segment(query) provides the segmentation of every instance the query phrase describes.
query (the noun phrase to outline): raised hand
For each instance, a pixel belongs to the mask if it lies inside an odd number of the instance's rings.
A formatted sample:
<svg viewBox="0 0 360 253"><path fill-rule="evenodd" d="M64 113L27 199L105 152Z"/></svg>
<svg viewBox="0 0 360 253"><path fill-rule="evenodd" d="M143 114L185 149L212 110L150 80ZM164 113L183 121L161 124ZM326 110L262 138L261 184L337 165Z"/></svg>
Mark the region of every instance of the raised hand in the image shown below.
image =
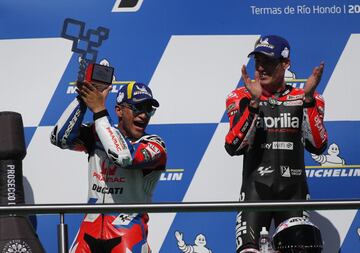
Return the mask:
<svg viewBox="0 0 360 253"><path fill-rule="evenodd" d="M178 242L178 245L181 246L185 244L185 242L183 240L183 234L181 232L177 231L175 232L175 236Z"/></svg>
<svg viewBox="0 0 360 253"><path fill-rule="evenodd" d="M306 102L310 102L313 98L314 93L317 87L320 82L323 72L324 66L324 62L321 62L319 66L316 66L313 70L311 74L307 80L304 87L305 96L305 100Z"/></svg>
<svg viewBox="0 0 360 253"><path fill-rule="evenodd" d="M256 81L252 82L247 72L246 67L244 64L242 67L242 78L243 78L246 89L248 90L252 97L252 99L259 100L262 94L262 86L260 85L260 81L259 72L257 71L255 71L255 80Z"/></svg>
<svg viewBox="0 0 360 253"><path fill-rule="evenodd" d="M87 81L85 81L81 83L83 85L78 85L77 91L80 96L90 110L95 113L106 109L105 105L106 99L111 89L111 86L107 87L105 90L101 91L97 90L94 85Z"/></svg>

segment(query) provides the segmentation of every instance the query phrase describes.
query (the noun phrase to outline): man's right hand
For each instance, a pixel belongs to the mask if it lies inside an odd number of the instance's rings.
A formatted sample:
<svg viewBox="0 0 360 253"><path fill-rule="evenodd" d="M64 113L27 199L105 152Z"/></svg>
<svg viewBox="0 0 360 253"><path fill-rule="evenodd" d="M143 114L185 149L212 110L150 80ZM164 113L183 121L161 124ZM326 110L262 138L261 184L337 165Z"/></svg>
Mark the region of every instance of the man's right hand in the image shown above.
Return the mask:
<svg viewBox="0 0 360 253"><path fill-rule="evenodd" d="M84 82L78 83L82 85L77 85L77 91L81 98L92 112L95 113L102 111L106 109L105 104L106 99L112 87L113 86L108 86L106 89L101 92L100 91L96 89L94 85L87 81L82 81Z"/></svg>

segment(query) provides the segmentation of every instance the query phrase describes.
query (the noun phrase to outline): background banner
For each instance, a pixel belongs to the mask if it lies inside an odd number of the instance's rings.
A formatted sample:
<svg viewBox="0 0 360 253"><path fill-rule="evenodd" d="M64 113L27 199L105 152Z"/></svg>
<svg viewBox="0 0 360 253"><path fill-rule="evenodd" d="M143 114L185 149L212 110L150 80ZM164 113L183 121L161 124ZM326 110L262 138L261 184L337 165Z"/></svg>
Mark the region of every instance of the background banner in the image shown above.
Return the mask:
<svg viewBox="0 0 360 253"><path fill-rule="evenodd" d="M161 105L152 120L147 132L159 134L166 141L169 157L166 171L162 175L154 196L154 202L209 201L238 201L241 183L242 157L230 157L224 150L224 139L229 127L225 109L226 96L234 89L243 85L241 78L241 67L244 63L253 77L254 62L247 57L259 35L274 34L285 37L291 44L291 65L286 74L287 81L295 87L302 87L313 68L324 60L326 66L318 90L326 100L325 124L329 133L329 146L323 155L316 156L306 153L306 168L312 199L358 199L360 195L360 121L359 102L357 96L360 92L358 80L360 48L360 1L310 0L297 1L181 0L109 0L105 1L85 0L40 1L0 0L0 111L15 111L21 113L24 120L27 155L23 162L24 183L26 203L85 203L87 195L87 154L61 150L50 144L50 131L66 107L76 95L74 83L79 66L78 55L71 52L72 42L60 37L63 21L69 17L86 23L85 29L95 29L100 26L110 30L108 39L104 40L98 52L98 62L115 67L114 84L106 105L115 121L114 107L115 95L122 83L137 81L149 84ZM186 244L201 246L203 252L235 252L235 212L225 213L176 213L150 214L149 241L154 252L181 252L177 244L177 238L182 237ZM313 211L312 217L323 233L326 253L339 252L352 253L360 249L360 215L357 210ZM38 215L36 229L47 252L57 252L56 229L58 215ZM69 226L69 241L75 237L82 215L66 215L66 222ZM86 120L92 120L89 113Z"/></svg>

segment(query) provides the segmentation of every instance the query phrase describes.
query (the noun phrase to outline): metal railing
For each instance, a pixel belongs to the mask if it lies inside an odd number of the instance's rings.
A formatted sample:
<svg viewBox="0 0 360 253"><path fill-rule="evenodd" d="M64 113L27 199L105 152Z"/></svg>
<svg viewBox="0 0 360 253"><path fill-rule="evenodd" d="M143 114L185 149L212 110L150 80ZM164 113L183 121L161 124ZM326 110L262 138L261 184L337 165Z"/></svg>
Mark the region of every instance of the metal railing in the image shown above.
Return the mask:
<svg viewBox="0 0 360 253"><path fill-rule="evenodd" d="M0 206L0 215L6 215L51 214L60 214L60 223L57 230L58 234L58 249L59 253L66 253L68 250L68 245L67 226L65 223L65 214L76 213L112 213L116 212L131 213L141 212L156 213L194 212L227 212L245 210L268 211L297 210L333 210L338 209L342 210L349 209L360 209L360 200L322 200L318 201L264 202L196 202L170 203L133 204L99 204L95 205L81 204L58 204L44 205L46 204L34 205Z"/></svg>

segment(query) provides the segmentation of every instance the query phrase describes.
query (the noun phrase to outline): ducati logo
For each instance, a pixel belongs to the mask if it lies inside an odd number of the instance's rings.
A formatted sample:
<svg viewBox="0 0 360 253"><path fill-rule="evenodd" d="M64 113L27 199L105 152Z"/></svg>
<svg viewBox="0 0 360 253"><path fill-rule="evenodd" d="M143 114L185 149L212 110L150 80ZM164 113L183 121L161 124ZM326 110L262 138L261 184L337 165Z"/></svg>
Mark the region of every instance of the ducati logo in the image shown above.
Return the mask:
<svg viewBox="0 0 360 253"><path fill-rule="evenodd" d="M143 0L116 0L116 1L112 10L112 12L135 12L139 10L143 2Z"/></svg>

